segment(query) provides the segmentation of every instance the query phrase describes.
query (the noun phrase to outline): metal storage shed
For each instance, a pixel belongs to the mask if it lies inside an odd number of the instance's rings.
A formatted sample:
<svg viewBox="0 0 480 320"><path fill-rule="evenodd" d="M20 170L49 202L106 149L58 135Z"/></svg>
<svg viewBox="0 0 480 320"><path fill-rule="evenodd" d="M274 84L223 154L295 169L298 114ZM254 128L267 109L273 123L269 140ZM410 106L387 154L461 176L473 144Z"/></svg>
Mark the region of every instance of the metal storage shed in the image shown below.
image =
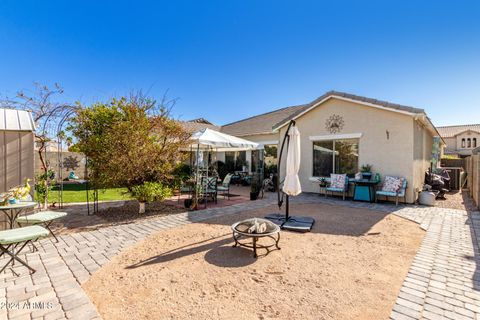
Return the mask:
<svg viewBox="0 0 480 320"><path fill-rule="evenodd" d="M35 139L34 137L35 125L30 111L7 109L0 108L0 192L4 192L12 187L22 184L25 178L29 178L33 180L34 176L34 151Z"/></svg>

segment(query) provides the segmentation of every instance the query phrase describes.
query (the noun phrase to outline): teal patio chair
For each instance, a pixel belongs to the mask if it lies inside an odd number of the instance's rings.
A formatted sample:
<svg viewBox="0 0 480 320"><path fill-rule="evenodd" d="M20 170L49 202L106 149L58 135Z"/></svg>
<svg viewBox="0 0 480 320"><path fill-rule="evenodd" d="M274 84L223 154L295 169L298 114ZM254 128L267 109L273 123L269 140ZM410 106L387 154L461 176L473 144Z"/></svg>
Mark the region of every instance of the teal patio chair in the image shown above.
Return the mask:
<svg viewBox="0 0 480 320"><path fill-rule="evenodd" d="M405 204L406 202L406 197L407 181L404 177L403 180L401 187L395 192L391 191L384 191L382 186L380 190L376 191L375 203L376 202L377 202L379 196L383 196L387 199L385 200L388 201L390 196L395 198L395 203L398 207L399 199L403 198Z"/></svg>
<svg viewBox="0 0 480 320"><path fill-rule="evenodd" d="M334 191L336 193L342 193L342 197L344 201L345 200L348 193L349 187L349 180L348 176L345 176L345 182L343 186L341 187L332 187L331 184L331 178L326 180L329 185L325 188L325 196L326 198L329 191L333 196Z"/></svg>

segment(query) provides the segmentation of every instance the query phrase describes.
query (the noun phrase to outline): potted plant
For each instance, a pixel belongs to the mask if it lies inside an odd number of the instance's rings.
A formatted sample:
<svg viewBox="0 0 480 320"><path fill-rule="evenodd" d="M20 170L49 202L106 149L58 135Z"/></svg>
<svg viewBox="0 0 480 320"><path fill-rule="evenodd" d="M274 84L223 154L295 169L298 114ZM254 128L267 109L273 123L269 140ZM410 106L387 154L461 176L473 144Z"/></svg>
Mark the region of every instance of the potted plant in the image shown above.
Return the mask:
<svg viewBox="0 0 480 320"><path fill-rule="evenodd" d="M253 174L251 181L250 201L251 200L257 200L260 190L261 185L259 179L259 174Z"/></svg>
<svg viewBox="0 0 480 320"><path fill-rule="evenodd" d="M371 173L372 165L370 164L365 164L361 166L361 168L362 178L366 180L370 180L372 176L372 171Z"/></svg>
<svg viewBox="0 0 480 320"><path fill-rule="evenodd" d="M323 188L327 186L327 182L326 178L323 177L318 179L319 181L319 185L322 189Z"/></svg>
<svg viewBox="0 0 480 320"><path fill-rule="evenodd" d="M133 198L135 198L139 203L139 214L145 213L145 204L148 202L158 201L162 201L166 198L172 195L171 189L162 185L161 183L157 182L149 182L147 181L140 185L134 186L132 187L130 192Z"/></svg>
<svg viewBox="0 0 480 320"><path fill-rule="evenodd" d="M188 199L184 199L184 206L186 209L190 209L193 203L193 198L186 198Z"/></svg>

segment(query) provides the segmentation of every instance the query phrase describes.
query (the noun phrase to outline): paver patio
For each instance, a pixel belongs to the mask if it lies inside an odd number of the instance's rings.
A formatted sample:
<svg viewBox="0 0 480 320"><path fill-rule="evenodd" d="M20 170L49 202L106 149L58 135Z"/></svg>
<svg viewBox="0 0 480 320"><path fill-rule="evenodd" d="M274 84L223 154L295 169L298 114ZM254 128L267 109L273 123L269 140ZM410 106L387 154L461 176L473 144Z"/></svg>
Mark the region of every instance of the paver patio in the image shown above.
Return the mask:
<svg viewBox="0 0 480 320"><path fill-rule="evenodd" d="M30 276L26 270L16 267L22 276L16 278L8 271L0 275L0 294L4 303L6 301L12 305L0 308L0 317L12 319L95 319L100 318L94 306L84 292L81 286L92 274L123 249L146 237L154 232L227 214L232 214L264 207L274 204L273 200L264 199L221 208L214 208L202 211L182 213L130 224L118 225L91 231L61 235L59 244L46 239L39 242L39 252L25 254L27 261L38 271ZM327 203L337 206L339 210L350 207L364 208L391 213L419 223L427 232L407 275L391 315L393 319L480 319L480 213L476 211L468 211L435 207L405 206L396 207L388 204L374 204L345 201L308 194L292 198L292 203Z"/></svg>

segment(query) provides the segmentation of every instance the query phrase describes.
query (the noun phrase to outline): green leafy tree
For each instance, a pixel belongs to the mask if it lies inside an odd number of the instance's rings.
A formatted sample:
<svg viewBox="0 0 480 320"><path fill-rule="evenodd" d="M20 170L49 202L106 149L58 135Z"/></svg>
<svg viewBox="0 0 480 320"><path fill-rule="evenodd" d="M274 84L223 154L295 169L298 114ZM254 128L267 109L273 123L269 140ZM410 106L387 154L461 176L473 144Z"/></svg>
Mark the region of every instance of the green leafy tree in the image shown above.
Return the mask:
<svg viewBox="0 0 480 320"><path fill-rule="evenodd" d="M174 102L163 99L159 105L153 100L139 94L117 99L113 99L107 103L97 103L88 108L79 108L75 116L72 120L70 129L77 141L75 146L89 158L89 178L97 188L116 187L126 187L131 193L146 182L159 182L165 184L171 181L172 173L176 165L182 160L183 154L179 149L185 146L190 136L183 128L180 123L169 116L171 108ZM142 199L149 198L142 194Z"/></svg>

